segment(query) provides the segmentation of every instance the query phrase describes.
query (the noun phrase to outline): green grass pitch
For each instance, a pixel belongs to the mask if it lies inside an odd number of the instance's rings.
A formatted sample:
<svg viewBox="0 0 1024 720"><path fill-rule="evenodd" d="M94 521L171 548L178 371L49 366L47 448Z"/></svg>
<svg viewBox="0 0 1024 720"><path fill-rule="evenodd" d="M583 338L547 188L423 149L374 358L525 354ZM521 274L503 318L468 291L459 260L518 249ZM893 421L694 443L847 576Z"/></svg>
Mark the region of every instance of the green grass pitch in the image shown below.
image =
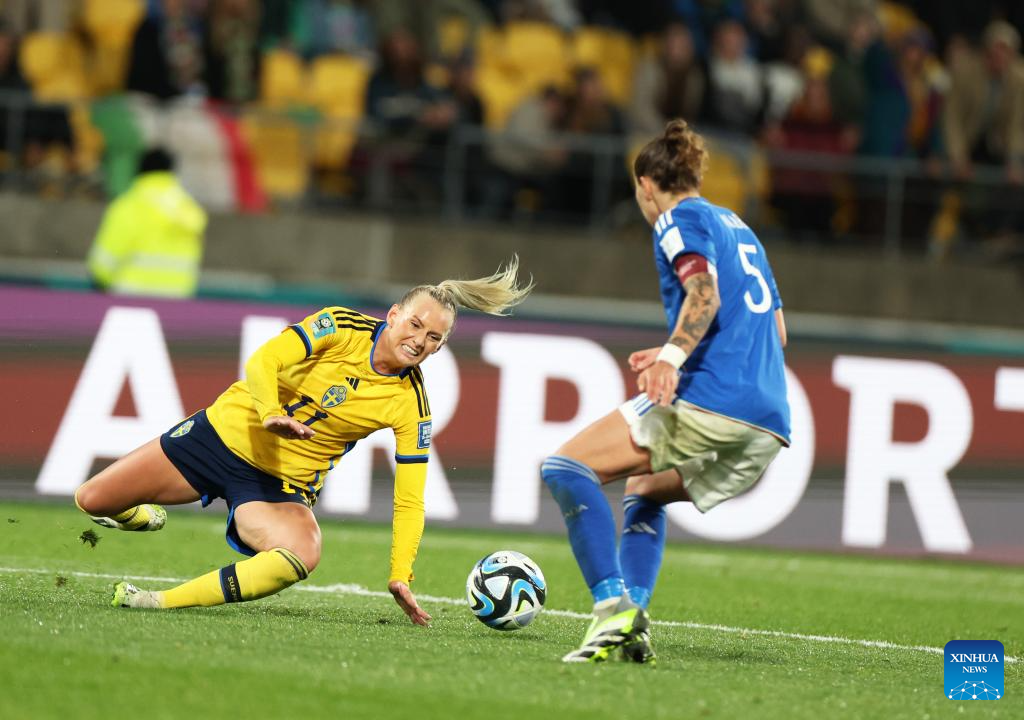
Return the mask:
<svg viewBox="0 0 1024 720"><path fill-rule="evenodd" d="M940 649L949 639L998 639L1012 658L1024 656L1024 569L964 564L824 555L711 546L670 545L652 609L658 664L652 668L619 662L566 667L559 658L579 641L590 601L564 537L426 528L413 589L435 621L429 629L413 627L385 593L390 527L348 522L324 521L324 559L309 580L273 598L229 607L162 612L110 608L109 591L114 579L135 578L139 586L158 589L237 559L223 541L223 511L171 511L167 527L159 533L122 533L95 528L102 538L94 549L79 541L80 533L96 526L66 505L0 503L0 716L7 718L385 718L792 718L902 718L981 717L1024 718L1024 674L1019 661L1005 664L1005 698L977 704L945 699ZM515 632L492 631L476 621L463 602L465 576L478 558L503 547L525 552L542 566L550 588L547 609L528 629Z"/></svg>

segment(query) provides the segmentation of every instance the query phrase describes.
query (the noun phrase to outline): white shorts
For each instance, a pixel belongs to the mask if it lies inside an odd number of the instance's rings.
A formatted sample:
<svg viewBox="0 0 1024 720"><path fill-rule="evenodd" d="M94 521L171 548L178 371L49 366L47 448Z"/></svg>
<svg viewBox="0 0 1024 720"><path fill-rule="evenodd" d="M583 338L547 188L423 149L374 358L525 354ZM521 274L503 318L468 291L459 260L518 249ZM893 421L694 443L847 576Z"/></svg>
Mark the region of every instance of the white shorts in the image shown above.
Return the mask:
<svg viewBox="0 0 1024 720"><path fill-rule="evenodd" d="M744 492L755 484L783 446L779 438L766 431L702 409L679 399L670 407L653 406L644 393L622 404L619 409L627 422L634 442L650 452L652 472L674 469L681 475L683 485L696 508L705 513L718 504Z"/></svg>

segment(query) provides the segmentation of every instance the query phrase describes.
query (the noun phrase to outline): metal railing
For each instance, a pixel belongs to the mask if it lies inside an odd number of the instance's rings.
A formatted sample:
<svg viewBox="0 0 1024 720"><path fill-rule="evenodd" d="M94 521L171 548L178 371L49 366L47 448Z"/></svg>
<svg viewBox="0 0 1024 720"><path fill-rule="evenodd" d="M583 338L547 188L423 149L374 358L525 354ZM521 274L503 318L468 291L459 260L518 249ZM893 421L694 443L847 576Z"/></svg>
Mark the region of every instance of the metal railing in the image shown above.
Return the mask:
<svg viewBox="0 0 1024 720"><path fill-rule="evenodd" d="M562 167L516 177L495 163L492 149L509 138L483 127L459 126L442 135L420 137L419 149L411 153L408 141L397 141L371 122L306 117L261 109L243 111L265 123L297 124L304 129L303 163L312 180L307 191L289 202L299 208L361 207L391 214L432 213L454 222L478 220L565 223L600 234L642 222L634 208L628 157L639 145L621 136L564 134L551 137L566 159ZM893 255L934 248L937 225L946 222L941 234L950 235L949 222L960 223L960 235L968 239L1024 231L1024 215L1018 207L1021 188L1008 183L1003 167L976 167L969 183L953 179L948 169L912 159L844 156L761 148L752 140L705 129L712 152L728 159L728 171L709 178L727 197L709 197L730 203L763 235L782 241L798 241L797 226L804 226L802 214L816 214L819 222L801 236L821 244L867 244ZM65 105L36 103L28 93L2 91L0 103L6 126L2 140L7 162L0 179L6 189L31 188L24 178L32 173L22 162L30 111L65 109ZM313 136L322 127L354 132L358 135L354 156L341 171L351 180L345 193L324 189L317 183ZM83 177L70 170L68 179L102 189L100 177ZM784 201L793 220L779 211Z"/></svg>

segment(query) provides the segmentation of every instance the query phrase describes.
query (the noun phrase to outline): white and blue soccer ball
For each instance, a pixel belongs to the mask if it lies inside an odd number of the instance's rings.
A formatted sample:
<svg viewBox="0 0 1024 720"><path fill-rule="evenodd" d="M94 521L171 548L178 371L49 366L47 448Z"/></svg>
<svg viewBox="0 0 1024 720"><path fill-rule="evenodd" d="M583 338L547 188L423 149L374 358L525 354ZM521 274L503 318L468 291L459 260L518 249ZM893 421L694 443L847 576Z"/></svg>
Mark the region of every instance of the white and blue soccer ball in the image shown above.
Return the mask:
<svg viewBox="0 0 1024 720"><path fill-rule="evenodd" d="M543 573L537 564L524 554L510 550L501 550L486 556L476 563L469 574L466 585L467 599L471 610L479 620L489 627L500 630L516 630L524 627L533 621L544 605L547 588Z"/></svg>

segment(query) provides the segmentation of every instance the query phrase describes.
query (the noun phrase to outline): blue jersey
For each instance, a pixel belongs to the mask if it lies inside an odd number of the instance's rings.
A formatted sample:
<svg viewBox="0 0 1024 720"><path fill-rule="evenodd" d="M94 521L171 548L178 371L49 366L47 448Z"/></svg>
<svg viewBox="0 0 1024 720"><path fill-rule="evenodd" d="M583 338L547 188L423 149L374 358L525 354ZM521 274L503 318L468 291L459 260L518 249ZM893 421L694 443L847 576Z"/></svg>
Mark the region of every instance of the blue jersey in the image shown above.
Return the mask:
<svg viewBox="0 0 1024 720"><path fill-rule="evenodd" d="M707 259L709 271L717 277L721 306L707 333L685 362L677 392L678 397L699 407L769 431L789 444L790 414L787 397L783 354L774 312L782 303L764 248L752 230L732 211L712 204L701 198L688 198L660 216L654 227L654 246L661 293L671 334L675 327L686 294L673 268L676 257L688 253L697 253Z"/></svg>

